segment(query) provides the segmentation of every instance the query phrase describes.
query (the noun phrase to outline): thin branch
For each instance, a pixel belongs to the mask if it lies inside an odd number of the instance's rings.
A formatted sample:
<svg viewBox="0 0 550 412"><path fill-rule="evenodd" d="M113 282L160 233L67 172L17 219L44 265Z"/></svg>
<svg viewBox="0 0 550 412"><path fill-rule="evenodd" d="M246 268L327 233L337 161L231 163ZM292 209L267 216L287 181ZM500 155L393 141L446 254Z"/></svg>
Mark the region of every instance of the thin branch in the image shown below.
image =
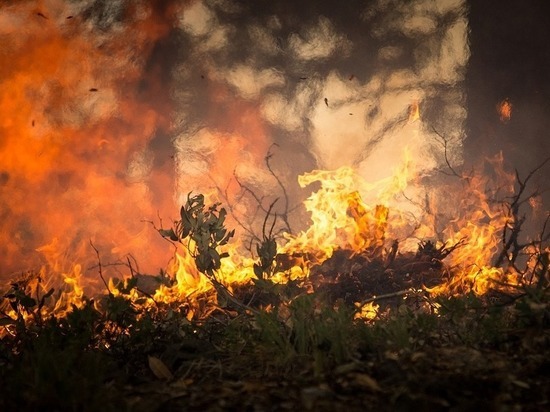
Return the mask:
<svg viewBox="0 0 550 412"><path fill-rule="evenodd" d="M456 172L456 171L451 164L449 159L448 156L448 141L446 137L441 134L432 126L432 130L436 135L440 137L443 143L444 151L444 158L446 163L448 167L451 172L451 175L453 175L459 178L468 180L469 181L468 177L462 175ZM447 173L441 172L448 175L450 175Z"/></svg>
<svg viewBox="0 0 550 412"><path fill-rule="evenodd" d="M271 148L275 146L279 148L279 144L273 143L268 150L268 152L265 158L266 167L267 167L270 173L276 180L283 193L284 198L285 202L284 207L284 213L280 214L281 218L285 224L288 233L292 233L290 225L288 221L289 205L289 199L288 194L284 185L280 179L277 175L273 170L270 164L270 160L273 155L271 152Z"/></svg>
<svg viewBox="0 0 550 412"><path fill-rule="evenodd" d="M159 216L158 215L160 223L160 228L156 226L156 225L153 221L145 220L146 219L141 220L141 222L148 223L152 225L155 231L159 232L163 230L161 217ZM174 252L176 252L178 248L178 246L176 242L167 237L163 236L161 236L161 238L171 244L174 248Z"/></svg>
<svg viewBox="0 0 550 412"><path fill-rule="evenodd" d="M146 292L141 289L136 285L136 289L137 291L153 301L157 306L158 304L157 302L152 295ZM135 272L130 260L131 255L127 255L129 256L126 256L128 267L130 270L131 278L135 278L135 276L136 272ZM139 275L139 272L136 273ZM134 261L135 263L135 258Z"/></svg>
<svg viewBox="0 0 550 412"><path fill-rule="evenodd" d="M98 250L94 245L91 239L90 240L90 244L96 253L98 263L98 267L99 275L107 290L110 296L112 293L109 288L108 284L103 276L102 267L99 251Z"/></svg>
<svg viewBox="0 0 550 412"><path fill-rule="evenodd" d="M361 309L365 304L385 299L401 296L412 294L417 294L418 292L417 290L411 289L406 289L408 290L403 290L391 293L376 296L366 299L362 301L357 305L358 309L356 312L358 313L362 310Z"/></svg>
<svg viewBox="0 0 550 412"><path fill-rule="evenodd" d="M522 180L517 169L515 171L515 176L518 187L517 193L510 198L511 202L507 206L510 217L508 224L504 225L502 236L503 249L496 258L493 266L498 267L506 260L510 266L515 267L515 262L521 251L526 247L534 243L519 244L519 235L526 219L525 215L520 216L520 208L532 195L522 199L524 193L531 178L550 161L550 156L529 172L525 179ZM541 237L542 239L546 226L546 222ZM534 193L538 193L538 189Z"/></svg>
<svg viewBox="0 0 550 412"><path fill-rule="evenodd" d="M252 307L248 306L237 299L226 286L221 283L215 276L213 276L208 278L212 283L217 293L225 298L236 306L237 308L244 309L245 312L248 311L253 313L257 315L261 313Z"/></svg>
<svg viewBox="0 0 550 412"><path fill-rule="evenodd" d="M266 213L262 227L262 235L264 239L266 239L271 238L274 226L276 222L277 216L277 214L274 215L274 218L268 236L266 236L266 225L269 217L274 206L278 200L278 198L276 198L270 205L267 212Z"/></svg>

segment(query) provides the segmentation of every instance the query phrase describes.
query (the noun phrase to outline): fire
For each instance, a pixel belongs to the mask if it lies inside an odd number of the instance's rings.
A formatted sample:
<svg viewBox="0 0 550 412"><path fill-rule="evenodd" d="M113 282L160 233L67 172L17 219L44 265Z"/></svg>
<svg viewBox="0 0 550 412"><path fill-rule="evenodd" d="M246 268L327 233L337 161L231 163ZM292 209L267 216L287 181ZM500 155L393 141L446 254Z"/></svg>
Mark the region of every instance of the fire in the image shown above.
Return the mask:
<svg viewBox="0 0 550 412"><path fill-rule="evenodd" d="M489 178L481 175L474 175L462 179L453 199L456 203L456 209L457 217L448 221L443 232L447 244L461 244L447 259L453 274L449 282L431 290L434 293L460 294L471 291L479 295L484 294L492 288L498 287L498 283L516 285L520 280L514 271L505 272L505 268L492 266L492 260L496 255L501 245L502 234L505 227L510 226L512 218L502 202L497 202L496 196L498 192L511 196L513 192L514 175L504 172L502 153L488 160L497 174L496 187L491 187Z"/></svg>
<svg viewBox="0 0 550 412"><path fill-rule="evenodd" d="M420 109L418 101L414 101L409 107L409 115L408 122L411 123L420 120Z"/></svg>
<svg viewBox="0 0 550 412"><path fill-rule="evenodd" d="M399 212L395 213L390 212L389 205L393 197L400 193L407 185L407 170L408 160L406 159L402 168L396 172L395 176L373 183L368 183L350 167L343 167L334 171L316 171L299 176L299 184L303 187L316 182L320 182L321 188L310 196L304 203L305 208L311 215L311 226L294 237L289 238L289 242L281 249L281 253L294 252L310 254L320 261L330 257L336 248L352 250L359 253L369 250L375 255L380 255L390 228L394 229L402 227L404 223L403 217ZM362 196L369 196L381 203L369 206L364 201Z"/></svg>
<svg viewBox="0 0 550 412"><path fill-rule="evenodd" d="M499 115L501 122L506 123L511 119L512 112L513 106L511 102L508 98L506 98L497 104L496 108L497 112Z"/></svg>
<svg viewBox="0 0 550 412"><path fill-rule="evenodd" d="M151 46L168 35L177 16L177 7L127 6L124 13L129 23L112 29L110 35L95 32L85 19L77 16L67 21L64 16L75 14L68 5L53 1L40 3L40 11L28 2L2 10L11 13L4 21L24 22L26 29L20 36L6 36L10 61L0 65L0 156L0 211L2 215L0 243L1 274L7 276L33 253L30 265L42 266L37 276L23 286L43 297L54 287L52 311L58 317L83 304L88 289L118 296L122 294L112 276L120 275L125 283L137 275L164 267L171 250L145 220L172 209L173 164L150 149L157 134L167 133L171 127L172 101L157 72L162 69L146 61L153 51ZM295 257L290 266L277 269L270 281L307 280L313 266L322 264L338 250L347 250L371 260L393 258L399 253L414 252L420 240L431 239L439 250L453 248L443 259L448 272L440 285L425 290L433 294L486 293L492 288L519 284L521 276L512 268L492 265L502 245L503 229L513 227L515 217L495 199L512 193L514 176L504 172L502 156L490 160L497 183L493 188L485 175L453 176L453 182L424 194L416 187L412 201L403 194L419 181L413 162L405 147L402 163L392 176L372 183L350 165L334 170L315 170L297 177L300 188L317 187L303 204L310 216L311 224L295 235L285 234L278 244L277 254ZM221 105L209 108L210 126L195 132L193 140L176 142L180 150L175 160L181 173L186 166L194 170L176 185L194 184L209 176L215 182L231 177L238 162L242 174L259 180L256 162L269 148L268 130L257 103L235 98L212 67L206 91ZM226 256L212 278L196 269L192 247L178 247L166 269L168 281L161 282L142 304L138 290L133 288L127 297L138 305L185 304L188 320L208 316L220 301L213 279L230 292L257 279L253 268L258 256L244 256L242 243L223 245ZM419 100L413 100L408 109L408 130L417 136L421 128ZM359 318L374 319L378 314L379 304L371 302L360 307ZM511 119L512 103L507 98L496 107L503 123ZM148 265L135 273L128 254ZM236 185L226 187L227 196L235 199L242 186ZM540 198L531 197L531 206L540 208ZM0 34L14 30L9 26L0 27ZM5 313L15 317L14 309ZM129 47L128 38L136 40Z"/></svg>
<svg viewBox="0 0 550 412"><path fill-rule="evenodd" d="M358 308L359 312L356 313L354 317L356 319L362 319L371 321L377 318L380 306L381 305L374 303L376 302L369 302ZM360 305L355 305L358 306Z"/></svg>
<svg viewBox="0 0 550 412"><path fill-rule="evenodd" d="M271 278L275 282L286 282L291 279L307 280L310 270L332 256L337 249L353 251L371 261L377 259L385 263L390 255L393 260L397 253L413 252L402 246L409 237L425 233L439 233L440 239L435 242L434 250L452 249L442 257L446 265L445 276L438 286L424 289L434 295L455 295L471 291L480 295L497 288L504 289L522 283L521 275L513 268L493 266L492 261L500 250L503 229L513 224L513 217L501 202L495 202L497 193L511 194L514 176L503 171L503 157L498 156L488 162L497 170L495 186L491 186L489 178L477 174L455 179L454 185L445 186L445 190L453 189L452 209L438 212L437 206L444 207L446 198L432 199L426 214L416 219L406 219L407 213L397 210L399 203L395 200L413 179L406 173L408 168L403 166L394 177L371 183L367 182L352 169L347 167L332 171L316 171L300 176L300 185L320 184L320 188L305 201L305 207L311 215L311 226L294 236L287 234L277 249L278 255L299 256L290 267L281 269ZM127 297L137 304L151 307L161 304L183 307L188 320L207 317L220 304L217 286L207 274L199 272L194 260L194 247L192 243L179 248L167 270L167 282L161 283L145 302L138 289L132 289ZM82 265L64 262L55 242L40 251L49 256L51 268L62 272L62 282L54 285L58 291L52 311L57 316L64 316L73 306L80 307L85 298ZM253 269L255 257L244 257L241 246L237 243L224 245L220 253L227 252L228 256L222 259L220 267L213 275L216 283L225 287L230 295L238 287L250 284L257 277ZM379 304L374 297L365 304L356 303L356 319L374 320L379 316ZM43 296L53 283L47 281L49 274L43 269L38 278L46 280L34 286ZM446 221L442 232L435 226L435 215L441 216L443 212L454 214L454 218ZM105 286L107 291L115 296L119 295L117 284L111 279ZM528 263L534 273L540 261L532 258ZM375 199L374 203L365 202L366 198ZM102 275L101 262L97 271ZM15 316L14 311L7 311L11 316Z"/></svg>
<svg viewBox="0 0 550 412"><path fill-rule="evenodd" d="M192 319L196 314L195 313L199 307L197 298L202 295L209 296L210 303L216 304L216 299L215 294L209 293L213 289L212 285L204 275L198 272L190 254L187 249L183 249L175 254L175 258L171 266L168 270L174 277L176 284L172 286L160 285L156 291L153 299L157 302L162 302L168 304L175 302L180 302L191 303L190 308L186 314L188 319Z"/></svg>
<svg viewBox="0 0 550 412"><path fill-rule="evenodd" d="M61 292L55 304L53 312L57 317L62 317L72 310L73 305L79 308L83 306L84 290L82 276L82 269L80 265L75 265L71 272L62 274L64 283L60 288Z"/></svg>
<svg viewBox="0 0 550 412"><path fill-rule="evenodd" d="M145 256L149 271L164 266L169 257L166 247L149 231L149 224L142 221L174 208L171 197L156 196L154 187L170 186L169 167L150 169L155 155L147 148L156 133L170 128L170 103L154 75L142 68L153 44L168 33L174 10L164 9L165 15L159 17L157 7L127 7L126 24L98 33L90 22L78 14L78 5L60 1L40 2L38 10L35 2L22 2L3 8L0 90L0 158L0 208L2 215L0 242L0 276L4 279L25 262L31 267L43 265L60 276L73 270L72 264L79 262L83 273L94 265L96 257L89 245L90 238L110 261L123 258L126 253ZM51 245L55 238L58 253L64 256L64 262L51 260L44 253L43 245ZM127 41L128 37L133 39L131 47Z"/></svg>
<svg viewBox="0 0 550 412"><path fill-rule="evenodd" d="M187 314L188 318L199 317L204 317L214 308L218 298L213 284L205 274L198 271L190 250L191 248L182 247L175 253L174 258L167 272L174 278L174 285L160 285L153 297L155 302L169 304L180 302L187 303L189 308ZM229 248L229 257L221 260L221 266L216 275L216 279L231 292L235 286L247 284L255 277L253 269L253 259L244 257L234 246ZM201 298L206 301L207 305L198 302ZM197 313L200 307L207 310Z"/></svg>

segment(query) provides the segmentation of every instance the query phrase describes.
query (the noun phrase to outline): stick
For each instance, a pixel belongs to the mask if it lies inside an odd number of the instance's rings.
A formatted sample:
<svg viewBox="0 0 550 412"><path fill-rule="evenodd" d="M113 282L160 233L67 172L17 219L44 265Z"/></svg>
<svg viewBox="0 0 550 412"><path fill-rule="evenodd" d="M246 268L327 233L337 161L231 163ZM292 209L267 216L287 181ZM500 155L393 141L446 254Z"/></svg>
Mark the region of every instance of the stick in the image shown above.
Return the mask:
<svg viewBox="0 0 550 412"><path fill-rule="evenodd" d="M409 294L415 294L419 292L413 289L406 289L408 290L403 290L395 292L377 296L374 296L365 300L361 301L359 305L359 310L356 312L359 312L362 307L366 304L372 302L384 299L401 296Z"/></svg>

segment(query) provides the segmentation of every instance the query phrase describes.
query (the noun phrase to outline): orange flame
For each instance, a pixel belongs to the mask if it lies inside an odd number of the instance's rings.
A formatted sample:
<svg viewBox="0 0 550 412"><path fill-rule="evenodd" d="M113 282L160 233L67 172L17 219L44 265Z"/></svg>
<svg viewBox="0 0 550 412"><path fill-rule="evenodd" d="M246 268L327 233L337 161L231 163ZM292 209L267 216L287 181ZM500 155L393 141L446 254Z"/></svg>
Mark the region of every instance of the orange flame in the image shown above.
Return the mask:
<svg viewBox="0 0 550 412"><path fill-rule="evenodd" d="M411 123L420 120L420 111L419 102L417 101L413 101L409 107L409 115L408 122Z"/></svg>
<svg viewBox="0 0 550 412"><path fill-rule="evenodd" d="M433 293L460 294L470 291L480 295L485 293L492 288L497 288L499 283L504 284L518 284L519 279L516 273L492 266L492 260L498 252L504 228L511 223L512 218L506 208L494 198L499 190L509 195L513 192L514 175L504 172L502 153L489 160L498 176L495 183L496 187L491 188L488 177L477 175L466 178L462 181L462 188L454 191L453 200L456 204L457 217L448 222L443 232L447 244L461 244L447 259L452 270L452 277L447 283L431 290Z"/></svg>
<svg viewBox="0 0 550 412"><path fill-rule="evenodd" d="M173 210L172 195L155 196L154 186L170 187L169 167L151 170L152 155L147 148L156 131L168 129L171 109L161 85L142 66L156 40L168 34L175 11L167 7L161 17L154 4L137 8L129 4L124 17L129 23L108 32L99 32L79 15L66 19L72 12L67 2L45 2L21 2L3 9L2 50L0 57L0 158L0 211L2 215L0 235L0 277L5 277L25 263L32 267L48 263L49 270L60 274L71 272L76 261L85 273L97 257L89 246L90 239L100 249L104 258L113 261L130 252L148 262L146 270L154 270L165 265L169 255L165 246L143 220L152 220L160 209ZM53 239L57 239L57 257L51 252ZM133 39L130 47L128 37Z"/></svg>
<svg viewBox="0 0 550 412"><path fill-rule="evenodd" d="M506 98L497 104L496 108L499 115L500 121L504 123L507 123L511 118L513 106L511 102L508 98Z"/></svg>

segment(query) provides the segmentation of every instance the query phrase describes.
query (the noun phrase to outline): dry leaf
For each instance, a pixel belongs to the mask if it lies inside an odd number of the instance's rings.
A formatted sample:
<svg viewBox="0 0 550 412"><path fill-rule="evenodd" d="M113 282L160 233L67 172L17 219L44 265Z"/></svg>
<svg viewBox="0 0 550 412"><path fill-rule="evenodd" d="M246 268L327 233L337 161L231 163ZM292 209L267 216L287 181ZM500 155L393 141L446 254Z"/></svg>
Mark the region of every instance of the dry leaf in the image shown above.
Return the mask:
<svg viewBox="0 0 550 412"><path fill-rule="evenodd" d="M173 379L173 375L166 365L158 358L152 356L148 356L148 363L151 370L155 376L159 379L169 380Z"/></svg>
<svg viewBox="0 0 550 412"><path fill-rule="evenodd" d="M530 389L530 387L529 383L515 379L514 378L511 382L517 386L524 389Z"/></svg>
<svg viewBox="0 0 550 412"><path fill-rule="evenodd" d="M377 381L368 375L366 374L360 373L356 373L358 374L353 374L353 377L354 383L365 388L369 389L374 392L378 391L382 391Z"/></svg>

